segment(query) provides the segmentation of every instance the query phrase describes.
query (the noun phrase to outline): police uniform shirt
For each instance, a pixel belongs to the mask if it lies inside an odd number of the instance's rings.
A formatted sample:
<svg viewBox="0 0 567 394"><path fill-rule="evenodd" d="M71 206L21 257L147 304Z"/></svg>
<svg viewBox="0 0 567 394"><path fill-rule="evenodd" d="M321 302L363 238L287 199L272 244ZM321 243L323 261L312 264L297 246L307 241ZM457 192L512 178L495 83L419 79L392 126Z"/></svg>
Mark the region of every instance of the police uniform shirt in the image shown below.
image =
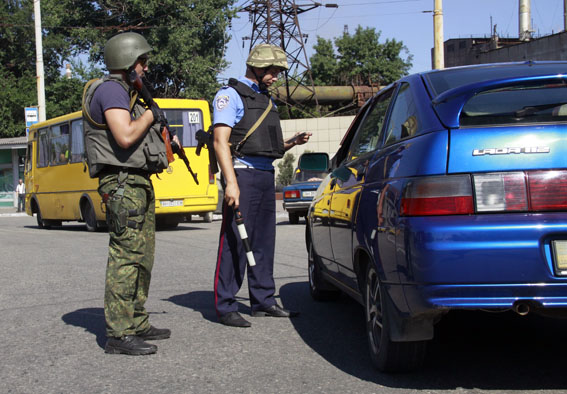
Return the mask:
<svg viewBox="0 0 567 394"><path fill-rule="evenodd" d="M229 86L223 86L217 93L214 99L213 120L214 125L223 124L232 128L241 120L244 115L244 105L242 99L235 89ZM261 156L253 156L247 155L242 158L235 159L235 166L241 165L262 170L274 170L273 158ZM238 81L247 85L256 92L261 93L258 85L246 77L241 77Z"/></svg>

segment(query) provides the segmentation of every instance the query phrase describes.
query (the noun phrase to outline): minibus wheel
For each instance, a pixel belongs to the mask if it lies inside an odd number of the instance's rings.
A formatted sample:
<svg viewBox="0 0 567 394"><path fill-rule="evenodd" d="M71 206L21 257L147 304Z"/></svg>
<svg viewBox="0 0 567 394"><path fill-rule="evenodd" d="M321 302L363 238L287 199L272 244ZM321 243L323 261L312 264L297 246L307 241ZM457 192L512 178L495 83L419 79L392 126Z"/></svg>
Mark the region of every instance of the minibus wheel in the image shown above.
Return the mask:
<svg viewBox="0 0 567 394"><path fill-rule="evenodd" d="M50 227L50 225L45 222L42 217L41 212L38 205L37 209L37 213L36 216L38 227L41 229L49 229Z"/></svg>
<svg viewBox="0 0 567 394"><path fill-rule="evenodd" d="M81 214L85 223L86 228L88 232L93 232L97 231L99 227L96 219L96 215L93 207L89 200L84 200L81 206Z"/></svg>

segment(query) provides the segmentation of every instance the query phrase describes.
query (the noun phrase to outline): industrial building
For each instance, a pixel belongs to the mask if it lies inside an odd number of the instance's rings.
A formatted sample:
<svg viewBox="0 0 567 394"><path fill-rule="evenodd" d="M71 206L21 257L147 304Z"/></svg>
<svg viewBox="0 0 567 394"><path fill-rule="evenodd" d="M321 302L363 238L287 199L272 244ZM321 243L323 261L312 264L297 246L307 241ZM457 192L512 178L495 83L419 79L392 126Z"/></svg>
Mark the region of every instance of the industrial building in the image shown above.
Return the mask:
<svg viewBox="0 0 567 394"><path fill-rule="evenodd" d="M479 64L484 64L501 62L559 60L567 60L567 30L564 26L564 31L541 37L534 37L531 25L531 13L530 0L519 0L518 38L500 38L496 32L495 26L490 37L475 37L450 39L444 42L444 53L445 67L450 67ZM564 14L567 18L567 0L564 0ZM564 25L567 27L567 19Z"/></svg>

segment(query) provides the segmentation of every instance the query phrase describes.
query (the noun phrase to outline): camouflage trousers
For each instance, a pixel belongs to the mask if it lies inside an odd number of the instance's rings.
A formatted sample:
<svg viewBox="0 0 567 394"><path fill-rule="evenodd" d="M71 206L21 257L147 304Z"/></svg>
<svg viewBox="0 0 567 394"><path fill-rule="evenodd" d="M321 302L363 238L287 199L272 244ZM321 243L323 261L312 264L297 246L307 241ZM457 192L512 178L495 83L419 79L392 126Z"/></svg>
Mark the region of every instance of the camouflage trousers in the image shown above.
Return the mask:
<svg viewBox="0 0 567 394"><path fill-rule="evenodd" d="M110 236L108 261L106 271L104 307L107 337L119 337L138 334L149 329L148 314L144 306L148 296L155 251L155 196L150 178L138 175L128 175L120 187L118 175L107 175L100 178L98 192L104 198L108 195L106 206L109 231Z"/></svg>

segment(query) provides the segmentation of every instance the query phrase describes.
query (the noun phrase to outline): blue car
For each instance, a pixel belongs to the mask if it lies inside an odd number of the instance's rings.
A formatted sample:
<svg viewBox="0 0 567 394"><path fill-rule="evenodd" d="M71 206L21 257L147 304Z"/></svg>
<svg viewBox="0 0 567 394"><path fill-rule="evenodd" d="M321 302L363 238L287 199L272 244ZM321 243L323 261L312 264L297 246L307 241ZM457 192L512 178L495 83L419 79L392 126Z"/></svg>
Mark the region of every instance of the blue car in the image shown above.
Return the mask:
<svg viewBox="0 0 567 394"><path fill-rule="evenodd" d="M473 66L431 71L408 76L381 90L357 114L330 164L331 172L322 182L308 212L306 231L310 293L315 300L330 300L345 292L364 306L368 341L372 361L380 371L405 371L419 368L424 358L427 342L433 338L435 324L450 310L514 311L521 315L532 313L558 314L567 309L567 62L527 62Z"/></svg>
<svg viewBox="0 0 567 394"><path fill-rule="evenodd" d="M289 220L290 224L298 224L300 217L306 217L310 205L322 180L327 174L327 168L314 170L307 169L301 170L299 167L294 173L291 184L283 188L283 207L288 213ZM320 165L320 163L324 163L324 165L328 165L328 156L325 154L319 154L315 155L311 153L303 153L299 159L299 164L310 166L314 164L304 164L313 158L320 158L316 165Z"/></svg>

